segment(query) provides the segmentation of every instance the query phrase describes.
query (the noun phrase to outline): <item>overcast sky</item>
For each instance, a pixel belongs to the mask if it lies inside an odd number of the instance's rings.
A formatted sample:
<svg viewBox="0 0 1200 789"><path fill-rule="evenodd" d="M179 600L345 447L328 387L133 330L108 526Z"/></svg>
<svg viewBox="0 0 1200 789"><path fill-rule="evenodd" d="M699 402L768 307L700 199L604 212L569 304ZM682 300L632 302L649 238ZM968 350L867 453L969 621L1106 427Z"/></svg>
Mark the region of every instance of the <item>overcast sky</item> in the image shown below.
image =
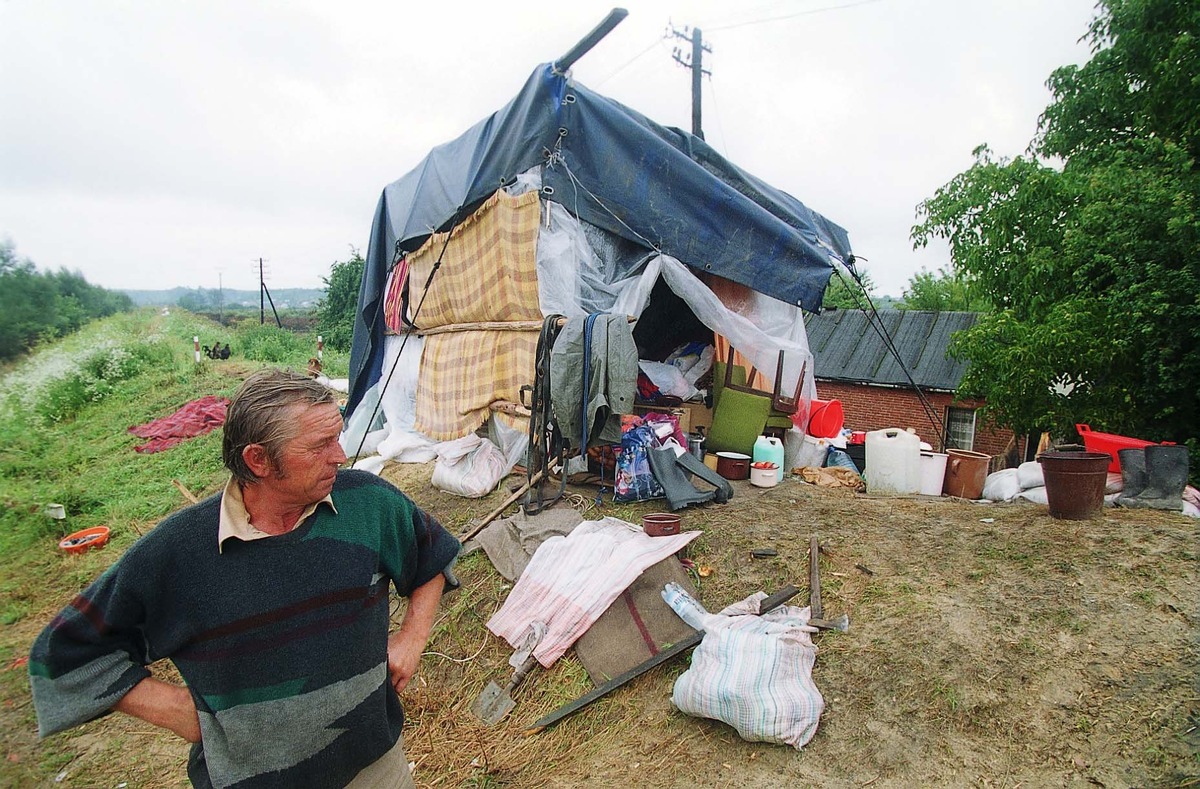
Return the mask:
<svg viewBox="0 0 1200 789"><path fill-rule="evenodd" d="M413 168L431 147L452 138L511 99L537 64L558 58L605 16L612 4L580 0L555 4L480 2L164 2L153 0L0 0L0 237L45 270L66 267L107 288L218 287L256 290L259 256L267 261L269 287L320 287L331 263L365 247L381 188ZM750 0L743 2L635 2L627 19L574 68L575 79L668 125L691 129L690 77L670 56L681 40L663 38L668 25L700 27L713 52L706 55L702 121L708 142L737 164L843 226L882 294L899 295L914 272L948 264L944 248L913 252L909 238L916 204L971 164L971 149L985 141L1001 156L1022 154L1050 97L1044 81L1058 65L1084 62L1090 53L1080 40L1094 12L1093 0Z"/></svg>

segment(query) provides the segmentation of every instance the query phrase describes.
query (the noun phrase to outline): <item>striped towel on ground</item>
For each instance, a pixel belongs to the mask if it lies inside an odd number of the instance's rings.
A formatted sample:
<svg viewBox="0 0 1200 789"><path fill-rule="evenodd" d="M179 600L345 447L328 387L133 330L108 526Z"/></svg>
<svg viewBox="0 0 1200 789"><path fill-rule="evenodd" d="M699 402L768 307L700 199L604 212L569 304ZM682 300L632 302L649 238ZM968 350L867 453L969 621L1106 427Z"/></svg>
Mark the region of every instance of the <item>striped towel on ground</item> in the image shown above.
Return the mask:
<svg viewBox="0 0 1200 789"><path fill-rule="evenodd" d="M516 648L535 622L545 622L548 631L533 652L542 665L549 668L645 569L680 550L702 532L690 531L667 537L651 537L632 524L610 517L597 521L584 521L565 537L551 537L540 546L501 608L487 623L488 629Z"/></svg>

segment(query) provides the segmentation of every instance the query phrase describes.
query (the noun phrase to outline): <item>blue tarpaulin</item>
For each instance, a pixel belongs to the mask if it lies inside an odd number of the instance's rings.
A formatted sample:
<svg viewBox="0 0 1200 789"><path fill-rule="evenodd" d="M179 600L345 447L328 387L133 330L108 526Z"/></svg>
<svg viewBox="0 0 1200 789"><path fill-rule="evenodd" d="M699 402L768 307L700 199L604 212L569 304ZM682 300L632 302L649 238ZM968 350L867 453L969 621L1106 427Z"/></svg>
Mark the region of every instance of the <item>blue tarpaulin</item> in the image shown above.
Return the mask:
<svg viewBox="0 0 1200 789"><path fill-rule="evenodd" d="M707 271L811 311L818 310L832 269L831 258L849 263L852 256L847 232L790 196L737 168L693 134L659 125L635 111L567 79L547 64L538 67L513 101L454 140L433 149L413 171L385 187L377 205L359 297L350 366L349 414L380 375L383 355L383 305L388 270L397 248L414 251L435 231L442 230L517 175L539 165L542 169L542 198L558 203L581 219L636 244L665 253L698 270Z"/></svg>

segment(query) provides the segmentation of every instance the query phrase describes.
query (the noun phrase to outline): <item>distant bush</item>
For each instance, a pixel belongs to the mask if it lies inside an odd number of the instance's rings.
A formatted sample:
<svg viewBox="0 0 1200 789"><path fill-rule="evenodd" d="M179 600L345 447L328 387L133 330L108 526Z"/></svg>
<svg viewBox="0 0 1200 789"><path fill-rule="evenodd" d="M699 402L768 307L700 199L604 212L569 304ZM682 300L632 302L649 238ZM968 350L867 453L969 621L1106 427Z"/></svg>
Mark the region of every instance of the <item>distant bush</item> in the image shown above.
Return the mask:
<svg viewBox="0 0 1200 789"><path fill-rule="evenodd" d="M234 354L252 360L276 364L296 364L313 355L315 351L314 343L308 336L295 334L272 325L247 325L238 329L233 350Z"/></svg>
<svg viewBox="0 0 1200 789"><path fill-rule="evenodd" d="M326 295L318 304L318 330L323 336L325 344L332 349L347 351L351 349L357 303L365 262L358 251L352 248L351 258L346 261L336 261L332 264L330 275L322 278L327 286Z"/></svg>

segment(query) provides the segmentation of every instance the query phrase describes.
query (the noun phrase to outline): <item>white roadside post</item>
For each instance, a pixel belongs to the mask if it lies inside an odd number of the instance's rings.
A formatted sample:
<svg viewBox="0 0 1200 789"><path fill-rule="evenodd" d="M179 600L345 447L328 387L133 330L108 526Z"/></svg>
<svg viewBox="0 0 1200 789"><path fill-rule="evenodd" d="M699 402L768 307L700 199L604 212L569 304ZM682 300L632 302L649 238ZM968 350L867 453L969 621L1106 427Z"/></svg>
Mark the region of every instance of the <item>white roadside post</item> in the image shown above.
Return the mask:
<svg viewBox="0 0 1200 789"><path fill-rule="evenodd" d="M317 358L319 362L323 360L323 337L320 335L318 335L317 340Z"/></svg>
<svg viewBox="0 0 1200 789"><path fill-rule="evenodd" d="M193 336L194 348L194 352L195 362L198 364L201 360L201 354L199 340L198 336Z"/></svg>

